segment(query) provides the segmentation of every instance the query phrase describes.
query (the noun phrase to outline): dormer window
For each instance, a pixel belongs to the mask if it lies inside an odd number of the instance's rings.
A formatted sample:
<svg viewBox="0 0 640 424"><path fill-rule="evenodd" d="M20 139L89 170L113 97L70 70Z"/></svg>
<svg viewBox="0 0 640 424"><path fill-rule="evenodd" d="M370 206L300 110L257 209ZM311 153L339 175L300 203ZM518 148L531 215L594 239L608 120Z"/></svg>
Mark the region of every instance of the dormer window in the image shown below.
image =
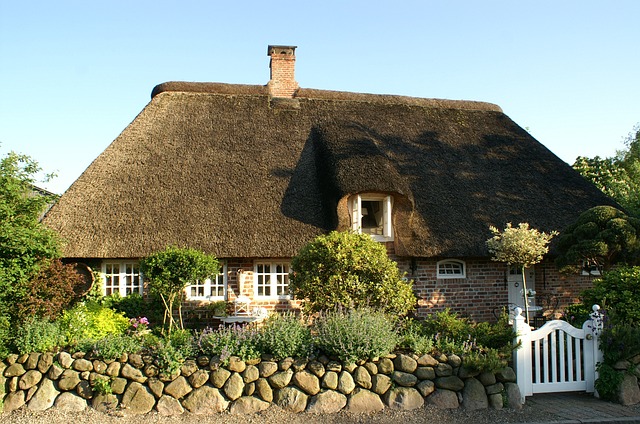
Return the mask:
<svg viewBox="0 0 640 424"><path fill-rule="evenodd" d="M392 197L387 195L373 194L358 194L353 197L350 203L352 216L352 228L355 232L367 234L371 235L376 241L393 241L393 232L391 216L392 208Z"/></svg>
<svg viewBox="0 0 640 424"><path fill-rule="evenodd" d="M466 278L466 269L465 262L460 260L450 259L445 260L437 262L437 278L443 279L458 278Z"/></svg>

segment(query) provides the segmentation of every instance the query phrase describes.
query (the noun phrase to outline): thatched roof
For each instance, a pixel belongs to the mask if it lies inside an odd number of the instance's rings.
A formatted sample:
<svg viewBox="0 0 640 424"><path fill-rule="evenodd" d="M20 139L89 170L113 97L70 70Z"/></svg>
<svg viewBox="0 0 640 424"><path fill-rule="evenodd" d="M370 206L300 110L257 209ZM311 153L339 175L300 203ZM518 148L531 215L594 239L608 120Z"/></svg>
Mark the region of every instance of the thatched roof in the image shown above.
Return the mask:
<svg viewBox="0 0 640 424"><path fill-rule="evenodd" d="M66 241L65 257L113 258L142 257L171 244L198 248L221 257L290 257L315 236L345 225L339 202L350 194L368 191L391 193L394 197L396 252L404 256L487 256L485 241L490 235L488 226L524 222L542 230L562 229L590 206L614 203L507 117L499 107L487 103L438 100L300 89L290 101L271 100L264 86L172 82L155 87L151 102L65 193L44 220L47 225L59 231Z"/></svg>

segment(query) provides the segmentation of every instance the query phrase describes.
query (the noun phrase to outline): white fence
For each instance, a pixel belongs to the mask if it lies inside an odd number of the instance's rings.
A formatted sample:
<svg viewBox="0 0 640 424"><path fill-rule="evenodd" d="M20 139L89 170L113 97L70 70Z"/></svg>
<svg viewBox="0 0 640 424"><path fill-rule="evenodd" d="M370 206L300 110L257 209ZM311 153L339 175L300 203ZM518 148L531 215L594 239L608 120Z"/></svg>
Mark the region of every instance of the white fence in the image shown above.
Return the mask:
<svg viewBox="0 0 640 424"><path fill-rule="evenodd" d="M557 320L548 322L538 330L532 331L522 315L522 308L516 308L514 320L516 335L515 343L522 343L514 353L514 364L521 395L521 402L524 403L525 397L538 393L573 391L594 392L594 382L597 377L596 364L603 359L598 344L598 337L602 328L602 316L598 305L594 305L590 320L586 321L581 329L577 329L565 321Z"/></svg>

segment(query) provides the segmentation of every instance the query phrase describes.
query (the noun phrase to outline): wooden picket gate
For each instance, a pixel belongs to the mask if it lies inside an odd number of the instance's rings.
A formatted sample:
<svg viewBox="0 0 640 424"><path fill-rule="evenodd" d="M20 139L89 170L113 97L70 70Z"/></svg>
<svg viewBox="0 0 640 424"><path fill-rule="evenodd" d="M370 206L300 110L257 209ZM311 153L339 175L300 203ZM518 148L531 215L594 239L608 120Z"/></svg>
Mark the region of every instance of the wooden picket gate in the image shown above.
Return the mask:
<svg viewBox="0 0 640 424"><path fill-rule="evenodd" d="M549 321L538 330L532 331L522 315L522 309L517 307L514 319L514 328L517 335L514 343L521 343L521 347L514 352L514 365L521 394L521 402L524 403L525 397L538 393L574 391L594 392L594 384L597 377L596 364L603 359L598 346L598 339L602 326L602 317L598 305L594 305L590 320L586 321L580 330L567 322L559 320Z"/></svg>

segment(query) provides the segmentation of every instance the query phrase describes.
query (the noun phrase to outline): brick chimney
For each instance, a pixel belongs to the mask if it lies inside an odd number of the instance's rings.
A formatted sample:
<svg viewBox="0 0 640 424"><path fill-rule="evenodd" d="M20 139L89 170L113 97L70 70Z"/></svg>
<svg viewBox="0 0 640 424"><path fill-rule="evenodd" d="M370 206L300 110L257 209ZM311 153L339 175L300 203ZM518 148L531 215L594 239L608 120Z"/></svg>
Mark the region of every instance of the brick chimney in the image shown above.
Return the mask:
<svg viewBox="0 0 640 424"><path fill-rule="evenodd" d="M293 98L295 91L299 88L298 84L295 80L294 74L295 66L295 50L297 46L284 46L268 45L268 56L270 56L270 80L268 85L271 97L289 98Z"/></svg>

